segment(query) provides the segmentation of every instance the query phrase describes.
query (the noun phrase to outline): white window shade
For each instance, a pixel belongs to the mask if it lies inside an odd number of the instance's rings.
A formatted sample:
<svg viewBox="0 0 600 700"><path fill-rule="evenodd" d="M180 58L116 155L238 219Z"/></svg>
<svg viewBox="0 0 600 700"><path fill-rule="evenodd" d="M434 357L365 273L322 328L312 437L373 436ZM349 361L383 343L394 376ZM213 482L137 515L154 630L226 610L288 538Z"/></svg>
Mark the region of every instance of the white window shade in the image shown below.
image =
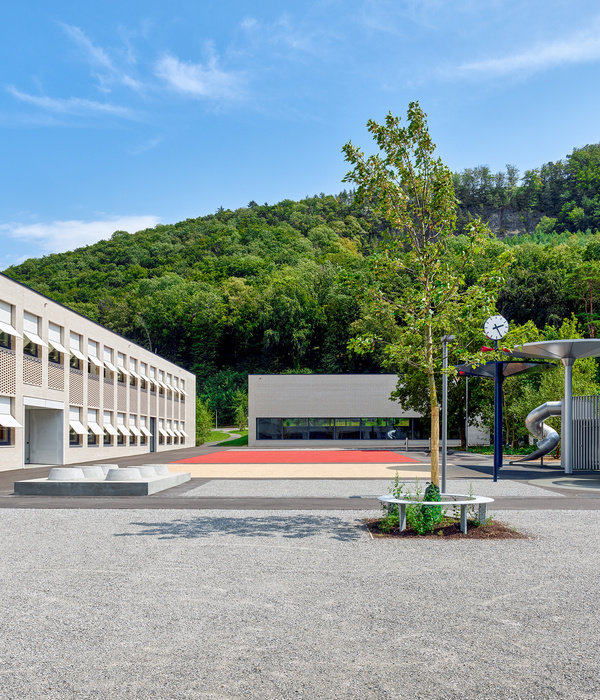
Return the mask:
<svg viewBox="0 0 600 700"><path fill-rule="evenodd" d="M133 370L130 370L130 374L139 381L143 380L142 379L142 378L138 373Z"/></svg>
<svg viewBox="0 0 600 700"><path fill-rule="evenodd" d="M134 434L133 435L140 437L143 433L141 431L137 426L131 425L130 427L130 431Z"/></svg>
<svg viewBox="0 0 600 700"><path fill-rule="evenodd" d="M1 331L15 337L21 338L21 336L12 325L12 306L6 303L7 302L0 301L0 331Z"/></svg>
<svg viewBox="0 0 600 700"><path fill-rule="evenodd" d="M23 426L11 415L11 401L10 397L0 397L0 426L8 428L20 428Z"/></svg>
<svg viewBox="0 0 600 700"><path fill-rule="evenodd" d="M97 422L93 421L88 421L88 427L92 432L93 434L98 435L103 435L103 429L99 426Z"/></svg>
<svg viewBox="0 0 600 700"><path fill-rule="evenodd" d="M23 333L26 337L28 339L35 344L47 347L47 343L40 338L39 333L39 317L36 316L27 312L24 312L23 327Z"/></svg>
<svg viewBox="0 0 600 700"><path fill-rule="evenodd" d="M178 429L174 429L174 434L175 432L176 436L181 437L179 438L183 437L183 435Z"/></svg>
<svg viewBox="0 0 600 700"><path fill-rule="evenodd" d="M49 345L59 352L67 355L69 354L66 348L58 341L51 338L49 338L48 343Z"/></svg>
<svg viewBox="0 0 600 700"><path fill-rule="evenodd" d="M122 372L125 376L127 376L131 373L121 365L118 366L118 371Z"/></svg>
<svg viewBox="0 0 600 700"><path fill-rule="evenodd" d="M104 368L104 364L100 359L99 361L98 357L90 354L88 358L94 365L100 368Z"/></svg>
<svg viewBox="0 0 600 700"><path fill-rule="evenodd" d="M20 338L22 337L16 330L13 326L2 321L0 321L0 331L1 331L15 337Z"/></svg>
<svg viewBox="0 0 600 700"><path fill-rule="evenodd" d="M169 437L168 433L167 432L164 428L160 427L158 429L159 434L165 437Z"/></svg>
<svg viewBox="0 0 600 700"><path fill-rule="evenodd" d="M21 428L22 426L12 415L0 414L0 426L7 428Z"/></svg>
<svg viewBox="0 0 600 700"><path fill-rule="evenodd" d="M150 432L146 426L142 425L141 427L140 425L140 429L143 434L144 435L148 437L152 437L152 433Z"/></svg>
<svg viewBox="0 0 600 700"><path fill-rule="evenodd" d="M174 431L170 428L167 428L166 431L170 437L176 437L176 435Z"/></svg>
<svg viewBox="0 0 600 700"><path fill-rule="evenodd" d="M184 435L182 436L189 437L187 433L186 433L184 429L181 429L181 433Z"/></svg>
<svg viewBox="0 0 600 700"><path fill-rule="evenodd" d="M130 436L131 434L130 430L123 424L118 424L117 429L125 436Z"/></svg>
<svg viewBox="0 0 600 700"><path fill-rule="evenodd" d="M70 349L70 353L74 356L80 360L85 362L86 361L86 357L85 356L79 349L71 347Z"/></svg>
<svg viewBox="0 0 600 700"><path fill-rule="evenodd" d="M113 372L117 372L117 368L113 365L111 361L105 359L104 362L105 366L111 371Z"/></svg>
<svg viewBox="0 0 600 700"><path fill-rule="evenodd" d="M69 423L70 429L71 427L74 431L74 432L80 435L85 435L87 434L87 430L79 420L70 420Z"/></svg>
<svg viewBox="0 0 600 700"><path fill-rule="evenodd" d="M112 436L118 435L118 432L114 426L110 423L105 422L103 425L104 430L110 435L114 435Z"/></svg>

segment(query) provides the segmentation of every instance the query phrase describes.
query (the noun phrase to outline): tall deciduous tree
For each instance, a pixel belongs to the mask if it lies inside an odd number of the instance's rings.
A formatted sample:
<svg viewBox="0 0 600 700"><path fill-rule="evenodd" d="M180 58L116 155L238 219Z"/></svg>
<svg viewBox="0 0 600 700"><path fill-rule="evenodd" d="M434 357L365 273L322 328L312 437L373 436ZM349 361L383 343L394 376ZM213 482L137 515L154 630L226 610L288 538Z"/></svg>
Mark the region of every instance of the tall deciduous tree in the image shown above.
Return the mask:
<svg viewBox="0 0 600 700"><path fill-rule="evenodd" d="M489 233L478 220L469 225L462 249L450 255L449 244L455 227L457 203L453 187L452 174L439 158L434 157L435 146L429 134L425 114L417 102L409 104L406 127L390 112L383 125L370 120L367 125L381 153L367 157L350 142L343 147L346 160L354 166L343 180L357 184L357 198L380 211L392 229L373 260L378 282L371 291L370 297L379 313L393 317L397 330L395 338L384 345L389 368L418 370L426 376L431 417L431 482L439 486L439 404L436 376L441 370L442 356L441 336L453 332L462 348L482 343L481 324L494 310L497 290L502 281L503 256L498 257L474 282L467 283L466 273L473 256L484 255ZM352 348L365 353L378 339L368 334L353 340Z"/></svg>

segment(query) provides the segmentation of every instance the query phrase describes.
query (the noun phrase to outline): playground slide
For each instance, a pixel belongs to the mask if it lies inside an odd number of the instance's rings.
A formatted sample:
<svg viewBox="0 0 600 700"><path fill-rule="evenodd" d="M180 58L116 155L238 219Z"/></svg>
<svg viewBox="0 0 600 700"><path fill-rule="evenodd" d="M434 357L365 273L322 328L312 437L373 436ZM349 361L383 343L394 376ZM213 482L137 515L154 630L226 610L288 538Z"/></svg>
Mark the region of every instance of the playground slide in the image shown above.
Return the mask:
<svg viewBox="0 0 600 700"><path fill-rule="evenodd" d="M551 416L561 415L562 409L562 402L558 401L552 402L547 402L533 409L528 415L525 422L528 430L537 440L537 450L530 454L518 460L514 460L510 463L538 460L556 448L560 439L559 433L543 422Z"/></svg>

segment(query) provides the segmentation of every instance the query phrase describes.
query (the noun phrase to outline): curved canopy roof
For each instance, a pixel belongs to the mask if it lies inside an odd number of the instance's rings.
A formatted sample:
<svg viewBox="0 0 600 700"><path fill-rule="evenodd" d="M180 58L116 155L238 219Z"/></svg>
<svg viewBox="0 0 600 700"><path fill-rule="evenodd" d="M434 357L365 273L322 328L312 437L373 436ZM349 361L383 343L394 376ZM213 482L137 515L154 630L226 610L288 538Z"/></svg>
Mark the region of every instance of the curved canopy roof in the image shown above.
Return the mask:
<svg viewBox="0 0 600 700"><path fill-rule="evenodd" d="M555 366L544 363L522 362L514 361L501 361L502 368L501 371L503 376L507 377L527 372L540 371ZM481 365L476 366L468 364L459 365L455 366L459 376L475 377L495 379L495 361L491 361Z"/></svg>
<svg viewBox="0 0 600 700"><path fill-rule="evenodd" d="M557 340L543 341L528 343L514 348L510 355L515 357L526 358L549 359L557 360L570 359L574 360L583 358L600 356L600 339L573 339L571 340Z"/></svg>

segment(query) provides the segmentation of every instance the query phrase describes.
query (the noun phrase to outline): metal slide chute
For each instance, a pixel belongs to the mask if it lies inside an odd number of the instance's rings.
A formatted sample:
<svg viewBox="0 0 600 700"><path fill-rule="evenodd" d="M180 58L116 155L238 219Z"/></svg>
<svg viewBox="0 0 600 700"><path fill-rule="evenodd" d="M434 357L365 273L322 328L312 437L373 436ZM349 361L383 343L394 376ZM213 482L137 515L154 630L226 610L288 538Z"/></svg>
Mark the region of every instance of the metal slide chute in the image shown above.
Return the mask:
<svg viewBox="0 0 600 700"><path fill-rule="evenodd" d="M530 454L526 455L520 459L511 461L512 464L516 463L536 460L541 458L556 448L560 440L558 432L543 422L552 416L560 416L562 413L562 401L553 401L547 402L533 409L528 415L525 422L528 430L537 440L537 450Z"/></svg>

